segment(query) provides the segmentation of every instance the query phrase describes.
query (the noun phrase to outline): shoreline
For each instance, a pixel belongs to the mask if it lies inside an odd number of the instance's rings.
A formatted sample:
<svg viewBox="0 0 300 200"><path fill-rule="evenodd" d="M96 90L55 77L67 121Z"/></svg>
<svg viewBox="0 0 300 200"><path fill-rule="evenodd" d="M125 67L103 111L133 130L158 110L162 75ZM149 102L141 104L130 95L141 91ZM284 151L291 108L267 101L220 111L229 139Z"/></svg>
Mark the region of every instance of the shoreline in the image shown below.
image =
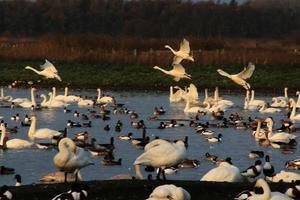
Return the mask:
<svg viewBox="0 0 300 200"><path fill-rule="evenodd" d="M102 181L92 181L80 182L80 184L85 184L89 186L88 199L91 200L141 200L147 198L155 187L165 184L172 184L185 188L191 195L191 199L195 199L208 200L212 199L225 200L231 200L243 190L253 189L254 183L221 183L211 182L189 181L174 180L170 181L160 181L154 180L150 181L144 180L104 180ZM31 199L40 200L50 199L58 194L69 190L70 186L69 184L63 184L34 184L17 187L10 187L9 189L13 195L13 199L22 200L33 200ZM271 189L277 191L284 192L292 184L286 183L278 183L276 184L270 184Z"/></svg>

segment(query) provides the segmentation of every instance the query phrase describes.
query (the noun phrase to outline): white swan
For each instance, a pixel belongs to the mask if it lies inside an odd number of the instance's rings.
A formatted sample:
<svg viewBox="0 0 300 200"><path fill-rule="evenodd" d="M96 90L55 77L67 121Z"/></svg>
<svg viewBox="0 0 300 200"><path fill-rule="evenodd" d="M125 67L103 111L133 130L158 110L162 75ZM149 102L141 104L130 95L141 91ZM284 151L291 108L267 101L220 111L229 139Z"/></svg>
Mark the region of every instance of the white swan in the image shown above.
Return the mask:
<svg viewBox="0 0 300 200"><path fill-rule="evenodd" d="M223 99L224 98L220 98L219 92L219 88L217 87L216 86L214 94L214 98L215 104L222 105L224 105L226 107L230 107L234 105L234 103L232 101Z"/></svg>
<svg viewBox="0 0 300 200"><path fill-rule="evenodd" d="M206 108L204 108L196 106L194 107L190 107L190 102L188 99L186 102L186 107L185 105L184 112L187 113L194 113L203 112L207 112L209 107L209 105L208 103Z"/></svg>
<svg viewBox="0 0 300 200"><path fill-rule="evenodd" d="M182 39L184 40L180 43L180 49L177 51L176 51L168 45L165 45L165 49L166 48L170 49L173 54L175 55L173 60L173 64L180 64L180 62L184 59L190 60L190 61L194 62L194 58L190 55L190 48L189 41L186 40L186 39Z"/></svg>
<svg viewBox="0 0 300 200"><path fill-rule="evenodd" d="M88 99L84 99L80 98L78 102L78 106L87 107L93 106L94 105L94 101Z"/></svg>
<svg viewBox="0 0 300 200"><path fill-rule="evenodd" d="M19 104L19 106L23 107L24 108L32 108L32 106L36 107L35 94L36 89L35 88L31 88L31 101L25 101Z"/></svg>
<svg viewBox="0 0 300 200"><path fill-rule="evenodd" d="M0 140L0 148L6 149L4 148L11 149L17 149L30 148L34 146L35 144L33 142L21 139L16 139L18 138L12 139L8 139L10 138L6 137L6 130L5 125L6 124L2 123L0 125L1 132L2 132Z"/></svg>
<svg viewBox="0 0 300 200"><path fill-rule="evenodd" d="M187 90L188 92L183 93L183 95L182 96L185 101L190 101L192 103L199 103L199 97L198 93L197 88L194 84L191 83L188 88Z"/></svg>
<svg viewBox="0 0 300 200"><path fill-rule="evenodd" d="M297 91L296 94L298 97L296 105L297 108L300 108L300 91Z"/></svg>
<svg viewBox="0 0 300 200"><path fill-rule="evenodd" d="M64 95L56 95L56 88L54 87L52 87L53 99L56 100L60 101L64 101L64 100L67 95L67 90L65 87L65 90Z"/></svg>
<svg viewBox="0 0 300 200"><path fill-rule="evenodd" d="M246 90L250 90L251 88L250 84L245 81L247 79L251 77L255 69L255 65L251 63L249 63L247 68L244 68L244 70L237 74L235 74L231 75L224 71L220 69L217 70L217 71L220 75L225 76L232 80L233 81L237 84L243 86Z"/></svg>
<svg viewBox="0 0 300 200"><path fill-rule="evenodd" d="M264 104L260 104L261 108L259 110L260 113L272 113L281 112L281 110L277 108L271 108L273 107L267 108L266 107L266 103L262 103Z"/></svg>
<svg viewBox="0 0 300 200"><path fill-rule="evenodd" d="M247 89L246 94L246 96L244 100L244 109L247 110L253 110L251 111L256 110L258 109L258 106L256 105L249 105L250 103L249 95L249 91Z"/></svg>
<svg viewBox="0 0 300 200"><path fill-rule="evenodd" d="M40 97L42 100L42 102L40 104L41 107L47 108L49 105L49 100L48 102L47 98L45 94L41 94Z"/></svg>
<svg viewBox="0 0 300 200"><path fill-rule="evenodd" d="M101 94L101 90L99 87L97 90L98 94L97 99L97 103L113 103L115 102L114 97L106 96L102 96Z"/></svg>
<svg viewBox="0 0 300 200"><path fill-rule="evenodd" d="M251 194L253 195L247 198L249 200L293 200L286 195L279 192L271 192L269 186L265 180L260 178L256 182L255 187L258 187L263 189L263 194Z"/></svg>
<svg viewBox="0 0 300 200"><path fill-rule="evenodd" d="M200 181L205 181L224 182L241 182L243 178L242 177L240 173L240 171L236 166L232 165L230 161L222 161L219 166L210 170L202 177Z"/></svg>
<svg viewBox="0 0 300 200"><path fill-rule="evenodd" d="M258 106L266 103L264 102L266 101L260 100L256 100L255 97L255 91L253 90L251 90L251 98L249 104L249 106Z"/></svg>
<svg viewBox="0 0 300 200"><path fill-rule="evenodd" d="M209 97L208 94L208 90L209 89L205 88L205 95L204 99L203 104L206 103L208 103L212 105L215 103L215 98L213 97Z"/></svg>
<svg viewBox="0 0 300 200"><path fill-rule="evenodd" d="M169 100L171 103L174 102L178 102L182 100L182 96L184 95L185 91L182 89L176 86L175 87L171 86L170 87L170 91ZM174 88L175 88L179 89L174 93Z"/></svg>
<svg viewBox="0 0 300 200"><path fill-rule="evenodd" d="M292 110L289 118L290 118L291 121L300 121L300 114L296 114L296 108L297 106L294 100L294 99L291 98L289 101L292 107Z"/></svg>
<svg viewBox="0 0 300 200"><path fill-rule="evenodd" d="M58 80L61 81L61 79L59 75L58 76L58 72L57 70L52 63L51 63L46 59L44 64L42 65L40 65L40 67L42 70L43 71L39 71L29 66L26 66L25 69L28 69L34 71L34 72L47 78L47 79L49 78L53 78Z"/></svg>
<svg viewBox="0 0 300 200"><path fill-rule="evenodd" d="M268 117L270 118L266 118L265 121L267 124L268 130L267 139L272 143L278 143L289 144L295 140L296 136L292 134L281 132L277 133L273 133L272 126L273 128L273 122L272 118Z"/></svg>
<svg viewBox="0 0 300 200"><path fill-rule="evenodd" d="M168 199L177 200L190 200L191 198L190 194L184 189L180 187L178 187L172 184L167 184L163 185L156 187L150 195L148 199L145 200L170 200Z"/></svg>
<svg viewBox="0 0 300 200"><path fill-rule="evenodd" d="M50 92L49 95L50 98L48 104L48 108L62 108L67 106L70 104L67 104L63 101L55 100L54 97L53 93Z"/></svg>
<svg viewBox="0 0 300 200"><path fill-rule="evenodd" d="M190 75L185 72L185 68L180 64L174 64L173 67L173 69L168 71L161 68L157 66L152 67L155 69L157 69L161 71L166 74L174 77L173 79L178 82L179 80L184 78L189 79L191 79L191 75Z"/></svg>
<svg viewBox="0 0 300 200"><path fill-rule="evenodd" d="M73 95L68 95L68 87L65 87L65 96L64 100L66 103L70 103L77 102L81 99L79 96Z"/></svg>
<svg viewBox="0 0 300 200"><path fill-rule="evenodd" d="M298 180L300 180L300 174L293 172L283 171L283 170L281 171L274 176L272 177L266 177L267 180L273 182L290 182L288 183L294 182Z"/></svg>
<svg viewBox="0 0 300 200"><path fill-rule="evenodd" d="M281 101L286 101L286 103L289 99L288 98L288 89L286 86L284 89L284 96L273 97L272 100L273 100L276 101L274 100Z"/></svg>
<svg viewBox="0 0 300 200"><path fill-rule="evenodd" d="M29 138L33 141L35 140L33 139L51 139L55 136L61 136L62 134L62 133L48 128L44 128L38 129L36 130L37 123L37 119L36 115L32 114L30 118L31 119L31 123L28 134Z"/></svg>
<svg viewBox="0 0 300 200"><path fill-rule="evenodd" d="M253 131L252 135L254 136L256 140L266 140L267 138L266 134L267 132L265 130L261 130L261 126L263 121L265 120L262 119L258 119L254 120L257 122L257 127L255 131Z"/></svg>
<svg viewBox="0 0 300 200"><path fill-rule="evenodd" d="M56 167L61 171L65 172L65 183L67 179L67 173L73 173L77 174L81 168L91 165L94 163L90 161L89 158L88 154L82 149L78 147L76 147L75 143L69 138L64 138L62 139L61 139L58 145L59 152L54 156L53 161Z"/></svg>
<svg viewBox="0 0 300 200"><path fill-rule="evenodd" d="M134 163L136 172L137 178L142 179L143 179L143 176L140 169L140 165L151 166L156 168L160 168L160 173L158 173L158 179L159 177L162 169L163 176L164 175L164 171L163 173L164 168L168 167L175 166L181 162L185 157L186 153L186 150L185 145L183 141L180 140L175 143L170 143L170 142L162 144L157 145L151 148L150 148L142 154L136 159Z"/></svg>
<svg viewBox="0 0 300 200"><path fill-rule="evenodd" d="M12 99L12 96L4 96L4 90L2 86L1 88L1 92L0 101L12 101L13 97Z"/></svg>

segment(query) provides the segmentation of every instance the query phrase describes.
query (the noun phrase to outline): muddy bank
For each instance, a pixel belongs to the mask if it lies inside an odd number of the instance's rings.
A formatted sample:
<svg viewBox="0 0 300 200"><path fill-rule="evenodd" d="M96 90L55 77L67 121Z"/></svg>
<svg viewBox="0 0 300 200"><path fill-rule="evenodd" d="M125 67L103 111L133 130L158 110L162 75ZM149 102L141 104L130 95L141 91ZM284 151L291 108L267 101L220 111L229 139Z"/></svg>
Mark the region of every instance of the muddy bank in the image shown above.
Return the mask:
<svg viewBox="0 0 300 200"><path fill-rule="evenodd" d="M159 185L171 183L184 188L190 193L193 200L201 199L202 200L209 200L213 199L220 200L232 200L237 194L243 190L252 188L255 183L215 183L195 181L169 181L163 182L159 181L125 180L107 180L103 181L95 181L81 182L90 186L88 200L141 200L146 199L154 188ZM15 200L45 200L53 198L55 195L68 190L70 186L63 184L37 184L35 185L27 185L19 187L11 187L10 190L13 194ZM284 192L289 186L289 184L277 183L279 184L272 184L270 189Z"/></svg>

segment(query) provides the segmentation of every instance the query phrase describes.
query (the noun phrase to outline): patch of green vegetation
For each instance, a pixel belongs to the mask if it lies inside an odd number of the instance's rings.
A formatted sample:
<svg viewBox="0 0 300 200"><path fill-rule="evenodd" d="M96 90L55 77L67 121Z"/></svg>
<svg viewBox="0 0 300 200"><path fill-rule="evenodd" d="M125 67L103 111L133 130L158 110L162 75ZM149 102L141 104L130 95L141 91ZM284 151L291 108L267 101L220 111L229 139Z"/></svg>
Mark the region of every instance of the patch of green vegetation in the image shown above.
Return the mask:
<svg viewBox="0 0 300 200"><path fill-rule="evenodd" d="M36 68L42 63L33 61L23 62L0 62L0 82L3 84L8 84L16 80L34 81L43 80L38 84L42 87L47 87L55 85L58 87L70 86L76 88L97 88L97 87L113 89L140 90L168 90L170 85L177 85L183 87L193 82L198 88L211 88L217 86L226 89L238 90L236 89L243 89L227 78L219 75L216 71L219 67L230 73L239 73L244 68L241 66L215 66L211 65L207 66L185 66L187 73L192 74L192 81L185 79L176 82L169 76L157 70L155 70L150 66L123 66L103 64L71 63L64 63L60 62L54 63L63 81L61 82L54 80L47 80L29 70L25 70L25 66L29 65ZM282 88L286 86L292 89L298 89L300 82L300 68L293 66L280 66L258 65L252 77L248 81L254 89L272 90Z"/></svg>

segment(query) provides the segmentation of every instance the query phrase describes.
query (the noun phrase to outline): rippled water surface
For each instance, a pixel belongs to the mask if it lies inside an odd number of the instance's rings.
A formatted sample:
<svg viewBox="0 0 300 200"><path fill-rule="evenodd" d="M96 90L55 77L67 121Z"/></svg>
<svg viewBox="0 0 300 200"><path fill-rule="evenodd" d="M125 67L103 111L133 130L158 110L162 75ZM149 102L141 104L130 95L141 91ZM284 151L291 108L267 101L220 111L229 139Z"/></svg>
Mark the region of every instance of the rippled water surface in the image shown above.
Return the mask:
<svg viewBox="0 0 300 200"><path fill-rule="evenodd" d="M147 117L152 113L155 106L163 106L168 113L160 118L171 119L169 118L186 119L190 116L183 114L184 103L169 104L168 93L138 92L107 92L115 96L118 102L123 103L130 109L137 111L139 115L139 119L145 119L147 128L147 133L152 139L156 136L168 139L182 139L186 136L189 136L189 147L187 151L188 158L193 159L198 159L201 163L199 167L194 169L180 169L177 174L168 176L169 179L199 180L208 170L215 166L204 158L204 153L209 152L222 158L228 157L232 157L233 163L242 170L253 164L254 160L249 159L247 155L250 150L262 150L271 156L271 160L277 172L283 169L285 161L296 158L299 154L299 147L288 154L270 147L262 147L253 138L250 130L238 130L234 128L209 128L223 134L223 143L208 143L203 136L195 133L194 128L188 126L188 122L185 121L186 126L177 128L171 128L162 130L156 129L160 121L146 121ZM72 138L73 134L86 130L101 143L108 143L111 136L115 137L115 143L116 147L114 154L116 159L122 158L122 166L104 166L99 162L104 158L100 157L93 157L91 158L95 165L87 167L81 170L84 180L99 180L108 179L112 176L119 174L129 174L134 175L133 162L143 151L135 148L130 142L118 140L118 135L133 132L135 137L141 137L141 131L131 127L129 116L125 115L111 115L111 121L103 121L100 119L92 119L93 128L74 128L68 129L68 136ZM35 149L23 149L21 150L12 150L0 151L0 165L3 165L15 168L16 172L22 175L22 180L24 184L37 183L40 177L49 173L57 170L52 160L57 151L54 149L43 150ZM64 114L63 109L46 109L36 112L38 118L37 127L42 128L47 127L53 129L61 130L65 127L68 119L75 121L80 121L80 118L74 118L71 113ZM8 128L16 125L20 126L20 122L15 122L10 120L10 116L19 113L22 117L26 114L30 114L30 110L21 108L0 108L0 114L8 124ZM257 112L244 112L242 108L244 96L239 95L229 96L223 94L223 98L231 100L235 103L235 107L227 111L225 115L228 116L231 112L238 111L243 112L245 116L262 116ZM13 89L6 91L6 95L10 95L14 97L29 97L29 90ZM13 175L0 175L0 185L5 184L14 185ZM280 121L287 112L284 109L280 114L272 114L275 121L275 127L280 127ZM27 138L28 127L20 127L19 132L11 137L22 138ZM117 133L113 130L118 119L124 123L121 133ZM86 108L78 108L77 105L71 105L67 107L73 111L77 110L81 113L88 113ZM71 91L72 94L78 94L92 96L96 96L95 91L82 92L76 91ZM110 132L103 131L103 127L109 123L112 128ZM211 120L211 116L207 115L202 118L203 121ZM271 97L266 97L258 96L257 98L270 101ZM39 94L49 92L39 90Z"/></svg>

